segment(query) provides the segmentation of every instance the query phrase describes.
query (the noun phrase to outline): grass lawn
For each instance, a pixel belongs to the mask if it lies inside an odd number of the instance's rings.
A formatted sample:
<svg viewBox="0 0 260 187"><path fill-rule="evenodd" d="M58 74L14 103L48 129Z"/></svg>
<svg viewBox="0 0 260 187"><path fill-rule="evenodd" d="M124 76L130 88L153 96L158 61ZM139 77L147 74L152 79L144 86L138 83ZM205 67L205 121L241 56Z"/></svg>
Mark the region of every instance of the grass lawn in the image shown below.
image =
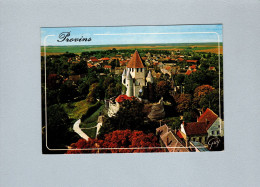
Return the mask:
<svg viewBox="0 0 260 187"><path fill-rule="evenodd" d="M94 104L88 103L85 99L77 102L71 103L69 103L63 104L64 109L67 114L68 114L69 118L74 119L78 119L82 117L82 115L86 113L90 107L91 107L96 104Z"/></svg>
<svg viewBox="0 0 260 187"><path fill-rule="evenodd" d="M83 121L82 120L81 127L82 128L88 128L93 127L97 125L97 120L100 113L101 112L103 111L104 107L104 105L101 105L94 113ZM82 131L86 133L89 137L94 138L95 138L96 132L96 128L91 128L93 129L82 129Z"/></svg>

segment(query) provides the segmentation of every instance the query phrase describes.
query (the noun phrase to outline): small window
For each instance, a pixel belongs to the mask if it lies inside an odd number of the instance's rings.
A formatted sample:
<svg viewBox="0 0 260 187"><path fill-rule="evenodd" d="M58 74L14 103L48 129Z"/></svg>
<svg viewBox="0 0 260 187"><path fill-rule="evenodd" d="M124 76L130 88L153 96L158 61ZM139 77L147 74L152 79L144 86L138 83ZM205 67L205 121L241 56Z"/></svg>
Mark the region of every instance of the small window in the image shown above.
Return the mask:
<svg viewBox="0 0 260 187"><path fill-rule="evenodd" d="M214 135L214 131L210 132L213 134L211 135Z"/></svg>
<svg viewBox="0 0 260 187"><path fill-rule="evenodd" d="M142 68L140 68L141 73L142 72Z"/></svg>
<svg viewBox="0 0 260 187"><path fill-rule="evenodd" d="M137 68L137 73L139 70L139 68Z"/></svg>
<svg viewBox="0 0 260 187"><path fill-rule="evenodd" d="M217 133L218 136L220 134L218 130Z"/></svg>

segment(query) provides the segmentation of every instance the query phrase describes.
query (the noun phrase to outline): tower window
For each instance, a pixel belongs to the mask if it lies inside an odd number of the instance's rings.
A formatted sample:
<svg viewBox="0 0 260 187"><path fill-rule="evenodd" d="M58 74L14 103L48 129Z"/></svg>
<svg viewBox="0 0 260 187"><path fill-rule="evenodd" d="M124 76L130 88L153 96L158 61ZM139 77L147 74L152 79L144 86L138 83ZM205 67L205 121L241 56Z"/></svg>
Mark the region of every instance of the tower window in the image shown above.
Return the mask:
<svg viewBox="0 0 260 187"><path fill-rule="evenodd" d="M139 68L137 68L137 73L139 70Z"/></svg>
<svg viewBox="0 0 260 187"><path fill-rule="evenodd" d="M142 68L140 68L141 73L142 72Z"/></svg>

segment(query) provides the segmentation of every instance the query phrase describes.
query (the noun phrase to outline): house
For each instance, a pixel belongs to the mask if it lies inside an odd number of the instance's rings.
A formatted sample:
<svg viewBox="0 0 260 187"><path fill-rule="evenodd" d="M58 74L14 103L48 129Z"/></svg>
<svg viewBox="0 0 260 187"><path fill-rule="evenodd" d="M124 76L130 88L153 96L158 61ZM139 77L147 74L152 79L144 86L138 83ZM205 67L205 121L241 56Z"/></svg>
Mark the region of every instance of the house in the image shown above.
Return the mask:
<svg viewBox="0 0 260 187"><path fill-rule="evenodd" d="M182 58L178 58L176 59L180 62L184 61L184 59Z"/></svg>
<svg viewBox="0 0 260 187"><path fill-rule="evenodd" d="M110 71L111 73L112 66L110 65L105 65L104 68L105 69Z"/></svg>
<svg viewBox="0 0 260 187"><path fill-rule="evenodd" d="M89 61L93 63L95 63L99 61L96 57L90 57L90 60Z"/></svg>
<svg viewBox="0 0 260 187"><path fill-rule="evenodd" d="M190 143L190 149L194 149L196 153L197 152L208 152L209 151L204 145L199 142L193 141L188 142Z"/></svg>
<svg viewBox="0 0 260 187"><path fill-rule="evenodd" d="M209 108L198 118L197 122L192 122L188 123L182 122L180 130L181 134L186 141L195 141L199 142L203 144L207 144L207 141L209 137L214 136L224 136L224 124L220 117L216 114Z"/></svg>
<svg viewBox="0 0 260 187"><path fill-rule="evenodd" d="M166 151L171 152L189 152L189 149L184 145L182 143L178 137L179 136L174 135L173 133L167 125L166 124L162 126L161 126L156 129L156 134L160 136L160 140L161 144L166 150Z"/></svg>
<svg viewBox="0 0 260 187"><path fill-rule="evenodd" d="M98 60L101 62L99 62L103 68L104 65L108 65L108 63L110 59L111 58L104 57L106 58L102 58Z"/></svg>

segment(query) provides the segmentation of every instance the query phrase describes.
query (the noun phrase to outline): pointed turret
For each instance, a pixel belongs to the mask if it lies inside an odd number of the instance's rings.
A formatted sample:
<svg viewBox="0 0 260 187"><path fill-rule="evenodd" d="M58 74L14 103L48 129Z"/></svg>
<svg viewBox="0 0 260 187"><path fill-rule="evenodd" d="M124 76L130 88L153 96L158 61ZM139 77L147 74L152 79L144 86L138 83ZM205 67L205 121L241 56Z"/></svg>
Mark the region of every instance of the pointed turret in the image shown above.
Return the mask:
<svg viewBox="0 0 260 187"><path fill-rule="evenodd" d="M151 72L152 71L149 71L147 77L146 78L147 82L153 83L153 78Z"/></svg>
<svg viewBox="0 0 260 187"><path fill-rule="evenodd" d="M126 79L132 79L132 77L129 69L127 72Z"/></svg>
<svg viewBox="0 0 260 187"><path fill-rule="evenodd" d="M126 83L126 69L124 69L122 76L122 84L125 85Z"/></svg>
<svg viewBox="0 0 260 187"><path fill-rule="evenodd" d="M133 80L131 75L130 70L127 71L126 80L126 86L127 90L126 91L126 95L129 97L133 96Z"/></svg>
<svg viewBox="0 0 260 187"><path fill-rule="evenodd" d="M124 69L122 76L126 76L126 69Z"/></svg>

